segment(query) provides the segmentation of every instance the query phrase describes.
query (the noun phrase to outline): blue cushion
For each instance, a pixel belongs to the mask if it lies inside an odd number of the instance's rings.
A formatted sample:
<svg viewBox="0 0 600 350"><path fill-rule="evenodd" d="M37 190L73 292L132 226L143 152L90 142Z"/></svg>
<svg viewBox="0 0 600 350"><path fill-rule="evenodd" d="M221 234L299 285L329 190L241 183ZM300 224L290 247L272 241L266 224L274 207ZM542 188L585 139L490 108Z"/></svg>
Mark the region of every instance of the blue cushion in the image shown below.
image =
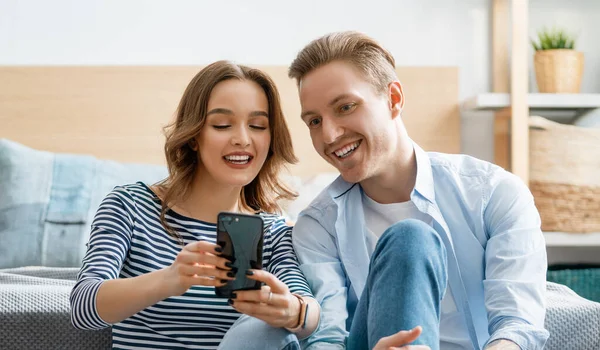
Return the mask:
<svg viewBox="0 0 600 350"><path fill-rule="evenodd" d="M167 169L163 166L127 163L103 160L87 155L62 154L39 151L5 139L0 139L0 268L5 268L35 265L61 267L80 267L89 236L91 222L102 199L116 186L141 181L151 184L164 179L167 175Z"/></svg>

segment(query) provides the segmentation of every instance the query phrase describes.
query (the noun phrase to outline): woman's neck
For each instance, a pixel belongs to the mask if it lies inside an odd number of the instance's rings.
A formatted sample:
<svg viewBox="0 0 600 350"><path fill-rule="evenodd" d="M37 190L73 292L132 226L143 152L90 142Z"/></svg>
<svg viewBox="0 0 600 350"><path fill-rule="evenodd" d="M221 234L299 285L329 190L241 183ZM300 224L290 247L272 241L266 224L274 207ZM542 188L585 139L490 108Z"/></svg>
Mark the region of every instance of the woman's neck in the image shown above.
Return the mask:
<svg viewBox="0 0 600 350"><path fill-rule="evenodd" d="M173 206L173 210L190 217L207 222L216 222L218 213L223 211L236 212L240 212L240 193L243 188L226 185L219 183L210 177L201 175L203 172L198 171L185 198L181 201Z"/></svg>

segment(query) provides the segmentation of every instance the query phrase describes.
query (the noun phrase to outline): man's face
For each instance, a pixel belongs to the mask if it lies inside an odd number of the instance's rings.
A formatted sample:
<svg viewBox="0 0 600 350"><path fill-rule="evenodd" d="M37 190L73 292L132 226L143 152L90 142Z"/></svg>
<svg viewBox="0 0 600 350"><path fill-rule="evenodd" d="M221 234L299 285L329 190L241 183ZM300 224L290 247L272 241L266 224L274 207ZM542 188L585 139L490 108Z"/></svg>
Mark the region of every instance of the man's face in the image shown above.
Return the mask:
<svg viewBox="0 0 600 350"><path fill-rule="evenodd" d="M397 116L389 93L379 93L373 85L364 78L358 70L347 62L335 61L318 68L306 75L301 81L299 91L302 110L302 119L309 128L314 148L324 159L337 168L345 180L352 183L360 182L379 174L393 157L397 141L396 127L393 119ZM404 97L400 97L400 108Z"/></svg>

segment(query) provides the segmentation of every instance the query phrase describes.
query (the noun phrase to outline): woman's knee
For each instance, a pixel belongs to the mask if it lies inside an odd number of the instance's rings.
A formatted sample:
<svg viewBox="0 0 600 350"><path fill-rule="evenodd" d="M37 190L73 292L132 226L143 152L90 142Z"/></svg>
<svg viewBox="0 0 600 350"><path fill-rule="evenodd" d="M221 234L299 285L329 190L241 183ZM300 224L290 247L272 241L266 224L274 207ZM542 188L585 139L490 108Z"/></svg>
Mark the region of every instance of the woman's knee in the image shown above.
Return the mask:
<svg viewBox="0 0 600 350"><path fill-rule="evenodd" d="M247 315L242 315L227 332L218 349L220 350L237 349L246 349L250 350L259 349L268 349L287 350L300 349L299 343L296 336L283 328L276 328L269 325L263 321Z"/></svg>

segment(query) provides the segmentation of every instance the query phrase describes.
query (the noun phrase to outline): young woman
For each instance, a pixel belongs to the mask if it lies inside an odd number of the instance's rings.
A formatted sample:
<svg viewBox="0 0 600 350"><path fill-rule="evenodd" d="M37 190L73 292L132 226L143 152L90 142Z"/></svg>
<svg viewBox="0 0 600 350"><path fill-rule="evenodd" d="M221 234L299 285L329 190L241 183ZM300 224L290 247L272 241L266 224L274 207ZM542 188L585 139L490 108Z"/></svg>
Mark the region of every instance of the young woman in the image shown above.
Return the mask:
<svg viewBox="0 0 600 350"><path fill-rule="evenodd" d="M102 202L93 223L87 252L76 284L71 294L72 323L80 329L97 329L113 325L113 348L282 349L298 349L298 340L307 337L318 327L320 310L299 268L291 243L291 229L279 215L269 213L280 211L276 199L291 198L295 195L280 183L277 176L281 167L296 161L275 85L269 77L261 71L220 60L206 67L193 78L180 101L176 119L166 130L165 150L169 172L168 179L150 187L141 182L115 188ZM221 248L216 244L216 217L222 211L260 214L264 221L263 270L242 271L250 278L265 283L260 291L238 291L233 299L217 298L214 288L234 279L237 272L231 269L231 262L220 256Z"/></svg>

